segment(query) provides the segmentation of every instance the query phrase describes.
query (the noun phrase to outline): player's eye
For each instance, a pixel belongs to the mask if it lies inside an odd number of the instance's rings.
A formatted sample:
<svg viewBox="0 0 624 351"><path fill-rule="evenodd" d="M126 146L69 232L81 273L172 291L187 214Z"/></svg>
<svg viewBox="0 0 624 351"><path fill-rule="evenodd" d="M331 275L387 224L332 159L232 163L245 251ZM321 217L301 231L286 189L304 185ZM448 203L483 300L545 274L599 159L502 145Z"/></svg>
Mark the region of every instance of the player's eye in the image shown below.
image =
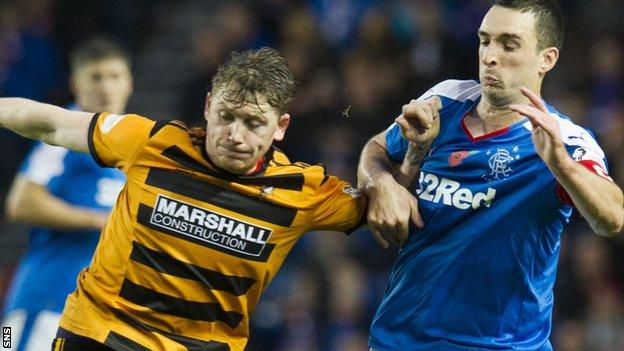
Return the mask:
<svg viewBox="0 0 624 351"><path fill-rule="evenodd" d="M517 48L512 46L506 45L504 45L504 50L510 52L517 50L515 49Z"/></svg>
<svg viewBox="0 0 624 351"><path fill-rule="evenodd" d="M491 41L485 40L481 40L480 43L481 46L488 46L490 42Z"/></svg>
<svg viewBox="0 0 624 351"><path fill-rule="evenodd" d="M221 120L229 123L230 122L234 121L235 117L233 115L226 112L220 112L219 115Z"/></svg>
<svg viewBox="0 0 624 351"><path fill-rule="evenodd" d="M254 129L259 127L263 125L264 124L259 121L254 119L250 120L247 120L246 123L247 124L249 128Z"/></svg>

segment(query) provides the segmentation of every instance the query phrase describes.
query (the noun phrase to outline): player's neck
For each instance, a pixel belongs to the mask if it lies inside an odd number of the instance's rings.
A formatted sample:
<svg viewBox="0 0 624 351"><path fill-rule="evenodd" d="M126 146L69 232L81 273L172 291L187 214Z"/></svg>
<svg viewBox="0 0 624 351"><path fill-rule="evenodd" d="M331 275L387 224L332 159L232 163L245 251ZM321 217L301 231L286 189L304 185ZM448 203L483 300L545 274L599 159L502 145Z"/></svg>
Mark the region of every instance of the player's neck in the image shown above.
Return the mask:
<svg viewBox="0 0 624 351"><path fill-rule="evenodd" d="M495 106L491 104L484 99L482 99L474 110L471 111L467 117L466 121L466 125L474 136L485 135L505 128L519 121L523 118L520 114L509 109L508 105L502 106Z"/></svg>

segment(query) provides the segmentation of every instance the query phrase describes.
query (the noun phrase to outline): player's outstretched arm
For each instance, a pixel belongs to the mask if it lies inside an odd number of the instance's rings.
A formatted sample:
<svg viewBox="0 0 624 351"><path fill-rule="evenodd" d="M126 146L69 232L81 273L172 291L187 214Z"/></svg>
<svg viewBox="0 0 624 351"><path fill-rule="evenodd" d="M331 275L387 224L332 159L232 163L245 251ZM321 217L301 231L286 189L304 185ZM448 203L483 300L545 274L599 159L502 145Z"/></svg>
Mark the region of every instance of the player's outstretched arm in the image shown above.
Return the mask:
<svg viewBox="0 0 624 351"><path fill-rule="evenodd" d="M9 129L27 138L41 140L49 144L56 145L80 152L89 152L87 139L89 124L93 113L71 111L55 106L21 98L0 98L0 127Z"/></svg>
<svg viewBox="0 0 624 351"><path fill-rule="evenodd" d="M583 166L575 162L570 158L568 165L562 165L556 169L551 169L556 178L566 191L583 217L586 219L594 231L598 234L606 236L614 236L621 232L624 227L624 199L622 191L616 184L592 172Z"/></svg>
<svg viewBox="0 0 624 351"><path fill-rule="evenodd" d="M6 211L7 217L11 220L23 222L30 225L62 230L99 229L103 227L106 222L108 217L108 213L74 206L50 194L44 186L33 182L19 175L14 181L9 191L6 202Z"/></svg>
<svg viewBox="0 0 624 351"><path fill-rule="evenodd" d="M573 160L566 151L557 122L549 113L545 105L539 96L524 87L521 92L530 100L531 105L512 105L510 108L528 117L533 127L532 137L536 150L560 184L567 192L581 214L585 218L596 233L607 236L613 236L621 232L624 226L624 198L621 189L614 183L590 171Z"/></svg>

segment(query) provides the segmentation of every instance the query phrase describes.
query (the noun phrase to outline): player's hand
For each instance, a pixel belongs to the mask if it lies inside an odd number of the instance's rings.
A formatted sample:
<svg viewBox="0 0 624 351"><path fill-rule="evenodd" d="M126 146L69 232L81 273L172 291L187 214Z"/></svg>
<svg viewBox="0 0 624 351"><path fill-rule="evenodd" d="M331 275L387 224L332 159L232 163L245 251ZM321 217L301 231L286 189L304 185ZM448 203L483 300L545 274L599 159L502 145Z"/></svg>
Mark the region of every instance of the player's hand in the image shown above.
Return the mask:
<svg viewBox="0 0 624 351"><path fill-rule="evenodd" d="M563 169L573 161L567 153L556 118L551 115L542 99L536 94L526 88L521 88L521 93L529 99L530 104L516 104L510 105L510 109L519 113L527 117L532 125L532 141L539 156L544 161L551 171L556 172Z"/></svg>
<svg viewBox="0 0 624 351"><path fill-rule="evenodd" d="M377 180L374 185L367 189L368 203L367 219L369 227L374 237L382 247L388 248L389 244L403 245L407 241L409 229L409 225L410 219L418 228L422 228L424 224L418 210L418 205L416 197L408 190L402 186L389 176Z"/></svg>
<svg viewBox="0 0 624 351"><path fill-rule="evenodd" d="M417 144L430 144L437 136L439 132L439 113L442 107L441 100L437 95L428 99L419 101L417 100L411 100L409 104L403 105L401 115L395 119L401 128L402 135L407 140Z"/></svg>

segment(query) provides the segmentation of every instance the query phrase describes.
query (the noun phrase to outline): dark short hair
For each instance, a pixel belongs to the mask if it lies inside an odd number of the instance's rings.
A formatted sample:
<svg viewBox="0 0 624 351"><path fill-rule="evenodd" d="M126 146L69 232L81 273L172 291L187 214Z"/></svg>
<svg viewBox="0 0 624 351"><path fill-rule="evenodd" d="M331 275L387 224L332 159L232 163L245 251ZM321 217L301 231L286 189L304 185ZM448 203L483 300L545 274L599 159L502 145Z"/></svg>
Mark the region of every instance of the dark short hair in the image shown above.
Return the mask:
<svg viewBox="0 0 624 351"><path fill-rule="evenodd" d="M83 43L74 50L70 56L70 67L72 72L75 72L86 64L111 59L119 59L126 63L130 68L131 64L130 57L126 50L123 47L112 40L104 37L94 37Z"/></svg>
<svg viewBox="0 0 624 351"><path fill-rule="evenodd" d="M249 97L253 97L257 105L257 93L265 96L268 103L280 113L285 113L291 104L295 92L296 82L284 58L275 49L264 47L257 50L252 50L241 52L232 52L228 60L219 67L212 80L212 92L221 89L221 95L225 101L232 103L238 107L243 107Z"/></svg>
<svg viewBox="0 0 624 351"><path fill-rule="evenodd" d="M518 10L522 12L531 12L535 15L536 21L536 27L538 50L544 49L548 47L554 47L561 49L563 44L564 28L564 24L563 15L560 7L558 1L554 0L494 0L492 5Z"/></svg>

